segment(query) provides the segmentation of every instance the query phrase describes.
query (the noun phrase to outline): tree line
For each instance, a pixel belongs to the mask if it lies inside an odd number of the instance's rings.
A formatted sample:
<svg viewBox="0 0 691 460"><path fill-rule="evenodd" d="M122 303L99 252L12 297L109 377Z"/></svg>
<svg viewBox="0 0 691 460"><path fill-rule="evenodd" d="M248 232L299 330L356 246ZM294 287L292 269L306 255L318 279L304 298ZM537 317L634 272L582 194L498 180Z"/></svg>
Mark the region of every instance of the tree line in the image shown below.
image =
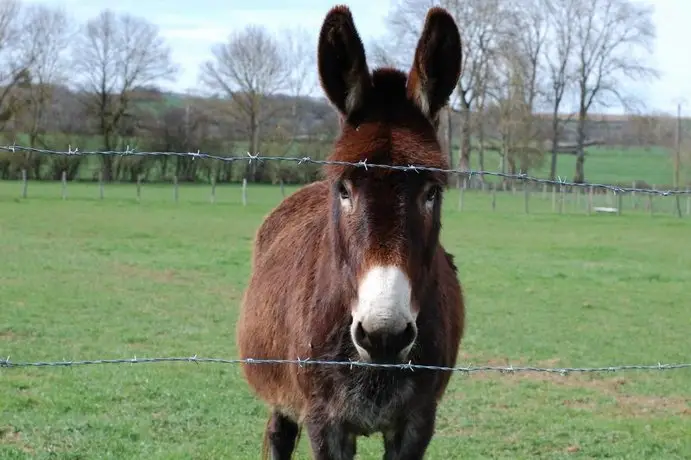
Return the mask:
<svg viewBox="0 0 691 460"><path fill-rule="evenodd" d="M198 69L200 95L161 92L159 85L176 80L180 69L157 25L138 16L106 9L82 24L75 23L65 9L38 4L25 4L18 0L4 0L0 6L0 132L6 142L50 149L65 149L69 144L97 150L121 150L129 146L151 151L203 151L229 154L296 155L323 158L339 128L335 113L322 98L311 96L317 86L314 35L298 26L274 33L259 25L245 24L209 49L209 57ZM441 122L439 137L457 168L468 171L474 153L482 170L487 152L499 155L504 173L528 172L549 159L551 177L555 177L558 154L576 155L575 182L585 181L585 146L611 142L591 118L593 109L615 103L634 113L627 118L626 130L636 126L639 144L658 145L669 138L670 124L661 117L637 114L644 106L634 93L624 91L627 83L656 79L659 72L647 63L656 36L651 7L629 0L400 0L392 2L383 37L368 44L370 59L379 64L407 67L428 6L440 3L455 16L463 38L463 72L455 95ZM213 164L182 157L124 157L100 155L96 158L5 154L0 157L0 178L16 177L24 168L31 178L59 178L63 170L72 178L113 180L164 179L173 175L184 181L215 178L219 182L246 179L257 182L306 182L318 177L316 168L265 162ZM621 144L632 140L619 131Z"/></svg>
<svg viewBox="0 0 691 460"><path fill-rule="evenodd" d="M649 82L659 77L659 73L649 62L657 38L652 6L630 0L443 0L438 2L414 0L400 0L393 3L387 18L387 36L375 46L375 54L381 63L400 65L409 61L411 46L421 27L420 19L431 4L439 4L451 11L459 25L463 44L463 71L451 109L459 114L461 143L458 167L464 171L470 167L471 152L476 152L481 170L485 153L489 148L499 153L506 172L526 171L542 160L544 151L549 154L551 179L555 178L558 155L562 151L577 155L573 181L585 181L585 146L604 140L588 138L589 116L594 109L617 105L627 112L640 113L644 108L643 101L625 88L632 83ZM562 145L565 128L574 127L574 141L566 148Z"/></svg>

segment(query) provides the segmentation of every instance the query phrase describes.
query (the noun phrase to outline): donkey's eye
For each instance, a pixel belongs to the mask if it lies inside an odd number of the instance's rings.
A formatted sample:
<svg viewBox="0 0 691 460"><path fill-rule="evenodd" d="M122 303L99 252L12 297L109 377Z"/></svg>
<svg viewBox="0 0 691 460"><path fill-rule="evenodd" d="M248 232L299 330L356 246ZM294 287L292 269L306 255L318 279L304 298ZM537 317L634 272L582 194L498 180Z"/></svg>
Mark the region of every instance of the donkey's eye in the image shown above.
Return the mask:
<svg viewBox="0 0 691 460"><path fill-rule="evenodd" d="M433 186L427 191L426 196L426 200L429 204L430 203L434 202L437 198L439 193L439 189L437 186Z"/></svg>
<svg viewBox="0 0 691 460"><path fill-rule="evenodd" d="M350 194L346 186L343 182L341 182L338 189L340 198L343 200L346 200L350 198Z"/></svg>

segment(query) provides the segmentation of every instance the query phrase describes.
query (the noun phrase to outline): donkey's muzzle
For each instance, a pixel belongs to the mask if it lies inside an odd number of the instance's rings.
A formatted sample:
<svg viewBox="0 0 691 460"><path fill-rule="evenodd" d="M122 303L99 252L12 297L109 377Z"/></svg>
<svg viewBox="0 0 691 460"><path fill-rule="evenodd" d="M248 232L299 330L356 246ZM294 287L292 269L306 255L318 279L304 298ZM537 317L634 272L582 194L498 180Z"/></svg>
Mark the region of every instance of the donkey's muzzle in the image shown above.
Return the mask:
<svg viewBox="0 0 691 460"><path fill-rule="evenodd" d="M358 322L353 338L356 344L363 349L369 354L370 361L376 363L400 363L406 360L408 354L417 336L417 329L414 323L408 322L403 330L393 331L385 329L381 329L373 331L367 331L363 326L362 322Z"/></svg>

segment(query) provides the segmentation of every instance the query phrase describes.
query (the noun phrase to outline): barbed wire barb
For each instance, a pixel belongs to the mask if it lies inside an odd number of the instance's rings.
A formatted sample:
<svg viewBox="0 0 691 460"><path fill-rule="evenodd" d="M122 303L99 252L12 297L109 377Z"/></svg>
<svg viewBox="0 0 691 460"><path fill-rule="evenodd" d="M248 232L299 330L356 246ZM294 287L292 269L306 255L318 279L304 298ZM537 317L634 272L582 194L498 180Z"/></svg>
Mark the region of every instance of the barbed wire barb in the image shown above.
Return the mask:
<svg viewBox="0 0 691 460"><path fill-rule="evenodd" d="M493 171L481 171L437 168L418 165L391 165L370 163L365 159L355 163L342 161L320 160L313 159L308 156L295 157L281 156L263 156L247 152L245 156L223 156L200 152L168 152L162 151L142 152L136 151L128 147L123 151L81 151L77 148L73 149L68 145L68 151L62 151L19 146L14 144L0 146L0 151L15 153L36 153L48 155L61 155L84 156L95 155L118 156L166 156L187 157L219 161L232 163L238 161L258 162L273 161L293 162L298 164L333 165L360 167L365 169L376 168L415 172L426 171L446 173L454 175L468 176L468 179L472 179L473 175L489 176L533 182L539 184L548 184L563 187L596 188L611 191L615 193L638 193L663 196L680 195L691 195L691 189L660 190L649 188L628 187L606 184L568 181L564 178L560 177L554 180L529 176L525 173L515 174Z"/></svg>
<svg viewBox="0 0 691 460"><path fill-rule="evenodd" d="M448 372L457 372L467 374L481 372L497 372L501 374L530 373L542 373L557 374L564 376L574 373L596 373L630 371L659 371L691 369L691 363L664 364L660 362L650 365L643 364L606 366L602 367L556 367L518 366L510 365L504 366L474 365L451 367L415 364L411 362L399 364L384 364L364 362L350 360L345 361L314 360L309 358L287 359L267 359L249 358L241 359L203 358L195 354L191 356L181 357L130 358L79 360L69 361L65 360L59 361L12 362L9 357L0 361L0 369L11 369L41 367L71 367L91 365L122 364L181 363L197 363L268 365L269 364L296 365L300 367L320 365L327 366L346 366L352 369L356 367L407 370L411 371L422 370Z"/></svg>

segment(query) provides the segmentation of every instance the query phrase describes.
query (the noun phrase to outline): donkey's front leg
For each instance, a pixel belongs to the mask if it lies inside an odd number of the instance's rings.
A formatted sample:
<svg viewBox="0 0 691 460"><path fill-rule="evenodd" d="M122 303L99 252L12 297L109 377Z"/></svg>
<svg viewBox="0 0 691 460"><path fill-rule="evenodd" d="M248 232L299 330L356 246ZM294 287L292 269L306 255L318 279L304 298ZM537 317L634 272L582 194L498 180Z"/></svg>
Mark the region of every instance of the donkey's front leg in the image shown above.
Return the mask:
<svg viewBox="0 0 691 460"><path fill-rule="evenodd" d="M423 406L409 413L394 430L388 431L384 433L384 460L422 460L429 444L433 436L435 427L436 405L435 401L430 401Z"/></svg>
<svg viewBox="0 0 691 460"><path fill-rule="evenodd" d="M314 460L354 460L356 452L356 440L355 435L347 430L343 424L320 417L310 417L306 425Z"/></svg>

